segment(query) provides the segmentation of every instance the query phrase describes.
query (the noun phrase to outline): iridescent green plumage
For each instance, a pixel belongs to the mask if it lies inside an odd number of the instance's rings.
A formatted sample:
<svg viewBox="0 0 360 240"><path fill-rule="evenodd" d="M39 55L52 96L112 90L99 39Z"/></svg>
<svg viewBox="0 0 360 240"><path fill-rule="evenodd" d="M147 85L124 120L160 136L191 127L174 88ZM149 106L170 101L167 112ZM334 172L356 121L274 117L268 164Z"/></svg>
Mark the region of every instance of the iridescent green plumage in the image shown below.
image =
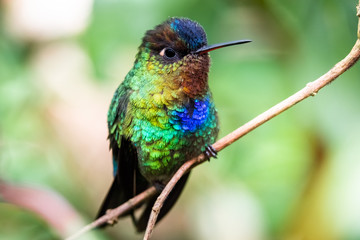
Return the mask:
<svg viewBox="0 0 360 240"><path fill-rule="evenodd" d="M208 53L212 48L207 46L206 34L201 26L197 23L185 18L171 18L146 33L138 52L134 65L114 94L108 114L108 122L110 145L113 152L114 170L114 182L99 212L99 216L105 213L106 209L115 207L153 184L164 185L184 162L198 155L214 142L218 133L218 125L217 114L208 85L208 75L210 59ZM188 175L182 178L166 201L158 219L165 215L174 204L186 182ZM148 203L140 219L136 220L133 214L133 220L139 231L144 230L152 205L156 198L152 198Z"/></svg>
<svg viewBox="0 0 360 240"><path fill-rule="evenodd" d="M129 139L137 149L140 170L143 176L151 182L158 181L166 182L171 175L187 160L205 150L205 146L213 143L218 132L217 125L216 111L212 101L211 94L207 91L193 99L185 93L184 79L180 73L193 64L190 55L177 62L164 66L155 56L151 56L146 50L141 50L141 56L118 89L112 102L109 113L109 125L110 133L119 144L122 137ZM200 120L202 124L195 129L184 129L183 122L179 114L196 110L194 101L207 103L202 113L207 119ZM121 118L117 118L120 101L125 95L127 103L126 111ZM207 62L208 56L203 56ZM197 64L203 64L200 60ZM192 119L194 123L198 119Z"/></svg>

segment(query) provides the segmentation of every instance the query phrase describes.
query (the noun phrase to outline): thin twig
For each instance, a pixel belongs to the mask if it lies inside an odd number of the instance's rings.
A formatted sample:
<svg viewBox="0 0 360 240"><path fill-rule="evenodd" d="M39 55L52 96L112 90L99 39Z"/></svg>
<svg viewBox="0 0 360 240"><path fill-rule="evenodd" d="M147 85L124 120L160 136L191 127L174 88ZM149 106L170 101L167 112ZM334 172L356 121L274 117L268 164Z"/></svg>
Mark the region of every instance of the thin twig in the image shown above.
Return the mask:
<svg viewBox="0 0 360 240"><path fill-rule="evenodd" d="M218 152L225 148L240 138L258 127L306 98L310 96L315 96L319 90L330 83L352 66L353 66L360 57L360 22L359 20L358 33L358 39L348 55L325 74L316 80L307 84L305 87L296 93L268 110L216 142L212 146ZM148 240L150 238L162 205L173 188L182 176L192 168L201 163L205 160L204 155L202 154L184 163L171 179L159 196L153 207L153 210L150 216L147 228L144 236L144 240ZM68 240L72 240L77 238L88 231L112 220L123 213L128 211L145 201L156 193L155 187L152 187L131 199L117 208L108 212L107 214L86 226L78 232L66 239ZM360 17L360 0L357 9L357 16Z"/></svg>
<svg viewBox="0 0 360 240"><path fill-rule="evenodd" d="M72 240L76 239L85 233L93 229L111 221L113 221L118 218L118 216L129 211L130 210L136 207L155 194L157 191L155 187L151 187L129 200L118 207L114 209L110 210L108 210L106 214L101 217L97 219L93 222L87 225L74 234L67 238L65 239L68 240Z"/></svg>
<svg viewBox="0 0 360 240"><path fill-rule="evenodd" d="M330 83L347 70L360 58L360 39L359 35L360 29L360 19L359 21L358 38L354 46L348 55L325 74L316 80L307 84L304 88L276 105L242 126L218 141L212 145L215 150L220 151L251 131L303 100L311 96L315 96L318 92L321 89ZM151 213L146 231L144 236L144 240L150 239L153 230L159 213L165 200L180 178L194 166L204 161L204 156L200 155L199 157L192 159L184 164L175 174L163 190L157 199L154 205ZM357 16L360 16L360 0L357 9Z"/></svg>

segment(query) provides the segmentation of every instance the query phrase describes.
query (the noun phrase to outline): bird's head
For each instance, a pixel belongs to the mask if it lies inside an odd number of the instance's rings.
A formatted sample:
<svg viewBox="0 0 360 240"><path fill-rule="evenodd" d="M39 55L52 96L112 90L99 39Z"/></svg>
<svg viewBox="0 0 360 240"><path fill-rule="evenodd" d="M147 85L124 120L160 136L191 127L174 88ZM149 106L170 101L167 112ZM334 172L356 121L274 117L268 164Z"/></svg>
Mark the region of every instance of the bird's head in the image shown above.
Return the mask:
<svg viewBox="0 0 360 240"><path fill-rule="evenodd" d="M135 65L145 67L149 73L173 82L183 89L184 92L191 97L203 94L208 90L208 83L207 83L210 61L208 52L220 48L227 46L249 42L249 40L244 40L212 45L208 45L206 34L202 26L196 22L186 18L170 18L153 29L146 32L141 44Z"/></svg>

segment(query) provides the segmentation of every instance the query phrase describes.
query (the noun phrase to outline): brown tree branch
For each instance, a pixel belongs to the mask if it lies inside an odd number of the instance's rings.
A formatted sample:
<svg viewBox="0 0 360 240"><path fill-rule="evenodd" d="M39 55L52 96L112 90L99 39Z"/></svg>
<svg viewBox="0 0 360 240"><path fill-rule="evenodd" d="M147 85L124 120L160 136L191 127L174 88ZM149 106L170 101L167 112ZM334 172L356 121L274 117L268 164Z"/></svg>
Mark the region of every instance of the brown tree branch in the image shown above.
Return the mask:
<svg viewBox="0 0 360 240"><path fill-rule="evenodd" d="M360 57L360 21L359 19L358 32L358 38L354 46L348 55L325 74L316 80L307 84L304 88L271 108L226 136L222 138L212 145L215 150L220 151L239 139L240 138L281 113L310 96L315 96L319 90L330 83L356 63L356 62ZM171 179L159 196L153 207L153 208L144 237L144 240L148 240L150 238L157 219L157 217L165 200L180 178L192 168L205 161L204 155L202 154L197 157L190 160L181 166ZM128 211L143 202L156 193L155 187L152 187L131 199L117 208L108 212L107 214L88 225L75 234L69 237L68 240L75 239L84 233L107 222L112 220L123 213ZM360 17L360 0L357 9L357 16Z"/></svg>

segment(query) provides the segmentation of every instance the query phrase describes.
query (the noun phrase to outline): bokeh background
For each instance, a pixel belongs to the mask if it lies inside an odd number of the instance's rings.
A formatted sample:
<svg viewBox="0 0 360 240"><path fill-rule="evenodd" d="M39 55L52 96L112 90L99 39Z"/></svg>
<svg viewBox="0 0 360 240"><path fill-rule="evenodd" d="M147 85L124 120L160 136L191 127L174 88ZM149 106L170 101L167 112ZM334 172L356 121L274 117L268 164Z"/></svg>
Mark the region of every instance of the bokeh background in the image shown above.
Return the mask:
<svg viewBox="0 0 360 240"><path fill-rule="evenodd" d="M207 32L209 44L239 39L252 39L253 43L212 52L210 83L221 121L221 136L225 135L298 90L324 73L347 54L356 40L357 19L355 13L356 0L306 0L298 1L276 0L237 1L195 0L170 1L122 0L0 0L0 239L60 239L68 236L93 219L112 181L111 158L108 148L106 122L106 113L114 91L131 67L143 34L170 16L184 16L200 22ZM351 240L360 239L360 65L358 64L313 97L299 104L252 132L221 152L217 158L194 169L183 194L173 210L156 227L153 239L245 239L250 240L273 239L338 239ZM136 234L129 219L121 219L115 227L85 235L82 239L141 239L143 234Z"/></svg>

